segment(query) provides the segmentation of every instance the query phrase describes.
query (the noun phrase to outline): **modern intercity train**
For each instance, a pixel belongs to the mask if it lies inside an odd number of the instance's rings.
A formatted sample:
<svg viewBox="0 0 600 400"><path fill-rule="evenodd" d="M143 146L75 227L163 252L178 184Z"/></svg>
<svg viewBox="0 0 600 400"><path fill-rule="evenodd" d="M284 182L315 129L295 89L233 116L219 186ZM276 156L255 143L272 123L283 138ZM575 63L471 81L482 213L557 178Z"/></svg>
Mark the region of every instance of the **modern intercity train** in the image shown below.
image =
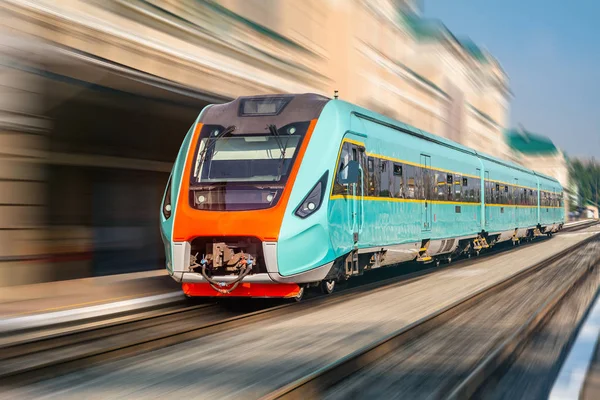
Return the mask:
<svg viewBox="0 0 600 400"><path fill-rule="evenodd" d="M336 283L375 268L410 261L444 263L457 256L478 254L480 250L504 241L518 241L556 232L564 222L563 191L557 180L510 162L498 159L336 98L332 99L315 94L243 96L228 103L205 107L183 140L165 191L160 218L168 270L187 296L279 297L300 299L307 287L319 287L326 293L333 291Z"/></svg>

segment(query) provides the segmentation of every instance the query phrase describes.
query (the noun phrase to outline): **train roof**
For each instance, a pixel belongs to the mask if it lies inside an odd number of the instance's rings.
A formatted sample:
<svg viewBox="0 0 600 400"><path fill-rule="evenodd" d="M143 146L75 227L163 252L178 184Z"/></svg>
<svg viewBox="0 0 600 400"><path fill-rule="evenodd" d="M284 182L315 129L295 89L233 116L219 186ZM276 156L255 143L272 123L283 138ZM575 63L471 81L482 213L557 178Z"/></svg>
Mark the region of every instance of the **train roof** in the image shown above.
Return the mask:
<svg viewBox="0 0 600 400"><path fill-rule="evenodd" d="M247 96L239 97L232 101L227 103L209 106L202 115L200 122L210 120L210 124L225 126L236 126L236 130L232 134L265 132L266 128L265 119L255 117L269 117L269 123L281 127L293 122L312 120L318 118L323 108L331 99L317 94L308 93L306 94L282 94Z"/></svg>
<svg viewBox="0 0 600 400"><path fill-rule="evenodd" d="M489 161L511 168L557 182L557 179L530 169L524 167L511 161L499 159L488 154L480 152L453 141L428 132L391 118L348 102L341 100L331 100L331 102L335 101L337 107L347 112L361 115L377 122L382 123L400 131L417 136L422 138L451 148L465 153L474 155Z"/></svg>

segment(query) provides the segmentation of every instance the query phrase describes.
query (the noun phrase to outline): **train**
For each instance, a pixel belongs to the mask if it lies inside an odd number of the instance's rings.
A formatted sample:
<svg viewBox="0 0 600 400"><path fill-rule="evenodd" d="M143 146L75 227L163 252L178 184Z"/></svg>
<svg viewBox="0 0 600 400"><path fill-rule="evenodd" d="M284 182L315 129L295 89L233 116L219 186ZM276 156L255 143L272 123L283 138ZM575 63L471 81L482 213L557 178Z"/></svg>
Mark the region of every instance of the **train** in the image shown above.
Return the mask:
<svg viewBox="0 0 600 400"><path fill-rule="evenodd" d="M185 136L167 183L160 211L160 228L166 256L166 268L188 297L266 297L300 299L310 287L330 294L338 283L372 269L415 261L425 263L451 262L453 257L478 255L480 251L505 241L516 243L543 235L551 235L562 228L564 221L563 189L557 180L514 163L493 157L340 99L306 93L238 97L229 103L205 106Z"/></svg>

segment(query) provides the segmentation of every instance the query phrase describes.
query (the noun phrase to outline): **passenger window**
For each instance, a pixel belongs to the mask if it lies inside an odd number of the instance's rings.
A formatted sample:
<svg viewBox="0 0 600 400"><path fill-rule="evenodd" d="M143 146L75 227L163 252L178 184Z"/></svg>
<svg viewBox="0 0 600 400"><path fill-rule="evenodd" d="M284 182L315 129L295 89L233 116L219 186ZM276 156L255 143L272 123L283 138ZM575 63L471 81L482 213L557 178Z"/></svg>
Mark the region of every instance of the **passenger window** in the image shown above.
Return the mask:
<svg viewBox="0 0 600 400"><path fill-rule="evenodd" d="M456 202L457 201L461 201L462 195L462 179L461 175L455 175L454 178L454 182L453 187L454 185L453 192L454 190L453 197Z"/></svg>
<svg viewBox="0 0 600 400"><path fill-rule="evenodd" d="M486 190L485 197L485 202L491 204L493 204L493 183L490 181L485 181L485 192Z"/></svg>
<svg viewBox="0 0 600 400"><path fill-rule="evenodd" d="M404 172L406 176L406 198L412 199L416 198L416 167L407 165L404 168Z"/></svg>
<svg viewBox="0 0 600 400"><path fill-rule="evenodd" d="M467 178L463 178L463 181L467 183L468 197L468 201L471 202L475 202L476 200L476 196L475 192L476 190L475 183L475 179L471 179L467 181Z"/></svg>
<svg viewBox="0 0 600 400"><path fill-rule="evenodd" d="M402 176L402 165L394 163L393 168L393 174L396 176Z"/></svg>
<svg viewBox="0 0 600 400"><path fill-rule="evenodd" d="M405 196L404 191L403 172L403 168L401 164L394 163L393 166L393 177L394 181L395 197L402 198L406 197Z"/></svg>
<svg viewBox="0 0 600 400"><path fill-rule="evenodd" d="M393 180L391 174L389 174L389 170L387 167L388 161L384 160L380 160L380 165L379 184L380 182L379 196L384 197L391 197Z"/></svg>
<svg viewBox="0 0 600 400"><path fill-rule="evenodd" d="M368 196L376 196L378 192L377 183L377 175L376 168L375 163L376 165L376 161L373 157L369 157L368 160L368 171L369 177Z"/></svg>
<svg viewBox="0 0 600 400"><path fill-rule="evenodd" d="M447 177L445 174L438 172L435 173L436 177L436 192L438 200L445 200L447 195L446 187L447 185Z"/></svg>

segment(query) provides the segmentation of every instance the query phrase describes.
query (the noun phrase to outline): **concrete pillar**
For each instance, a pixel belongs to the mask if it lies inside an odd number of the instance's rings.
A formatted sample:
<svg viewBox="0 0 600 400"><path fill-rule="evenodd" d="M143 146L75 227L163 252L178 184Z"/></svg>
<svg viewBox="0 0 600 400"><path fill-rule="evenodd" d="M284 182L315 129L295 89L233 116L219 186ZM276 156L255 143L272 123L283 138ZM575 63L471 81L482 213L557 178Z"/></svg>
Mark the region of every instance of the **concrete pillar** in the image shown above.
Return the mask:
<svg viewBox="0 0 600 400"><path fill-rule="evenodd" d="M43 84L44 78L31 72L31 49L25 41L5 34L0 30L0 233L0 286L37 282L49 279L43 255L47 254L44 223L45 217L45 193L44 160L46 139L49 123L41 114L43 98Z"/></svg>

